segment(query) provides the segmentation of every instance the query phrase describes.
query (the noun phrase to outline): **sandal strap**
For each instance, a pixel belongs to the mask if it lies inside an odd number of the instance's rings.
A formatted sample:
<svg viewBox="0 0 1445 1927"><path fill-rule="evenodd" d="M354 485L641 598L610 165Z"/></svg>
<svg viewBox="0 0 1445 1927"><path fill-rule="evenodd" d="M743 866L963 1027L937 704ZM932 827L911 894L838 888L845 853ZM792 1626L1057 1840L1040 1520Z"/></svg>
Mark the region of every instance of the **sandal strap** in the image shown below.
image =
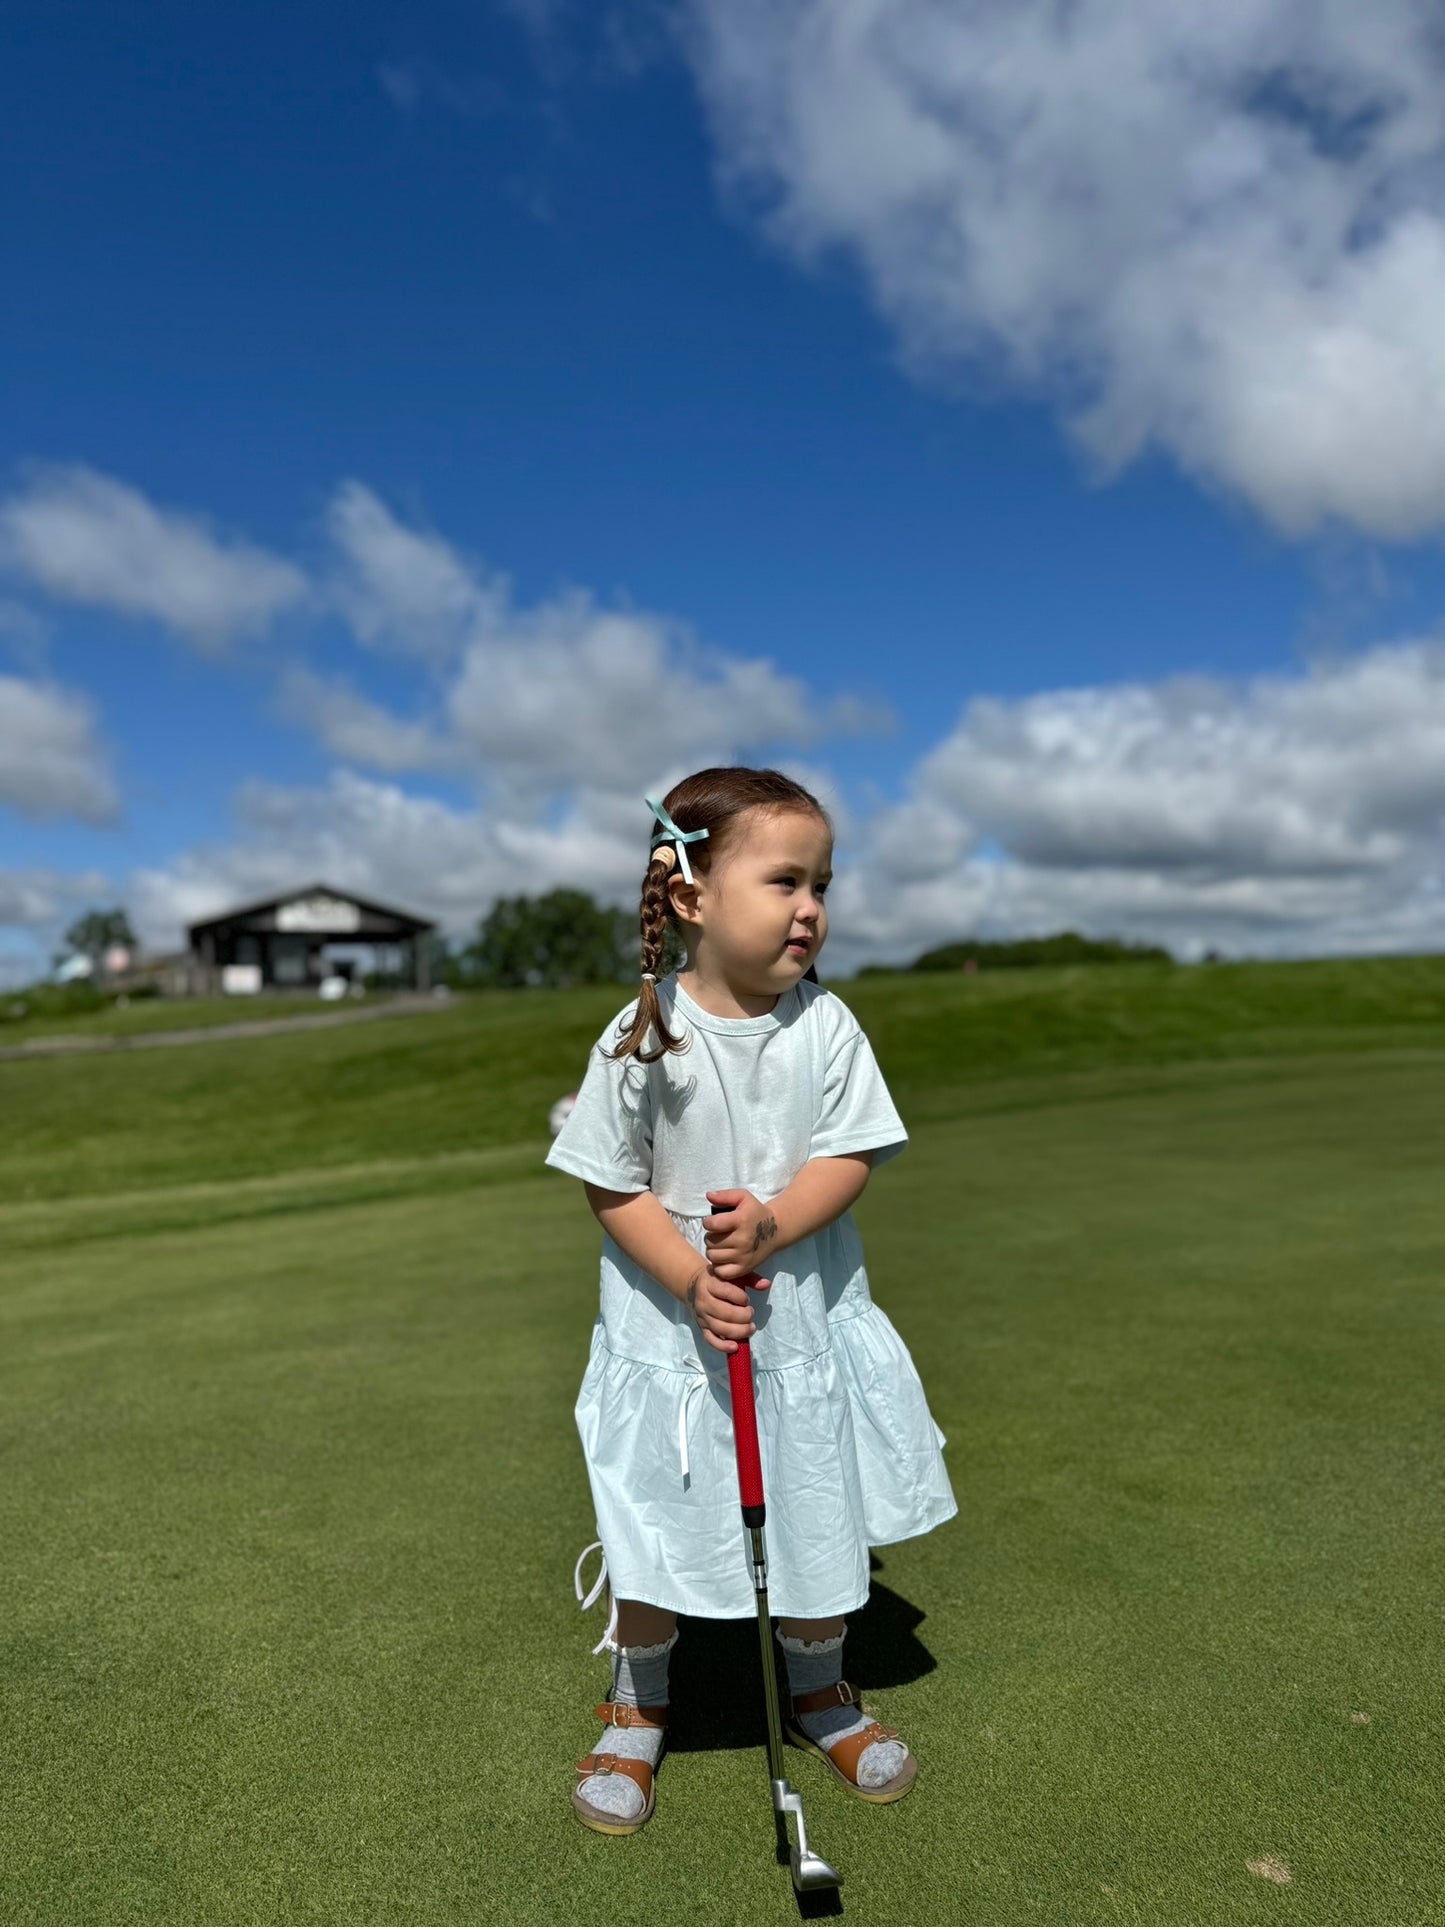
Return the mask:
<svg viewBox="0 0 1445 1927"><path fill-rule="evenodd" d="M612 1727L654 1729L666 1726L668 1707L664 1705L643 1707L627 1703L607 1702L598 1704L594 1709L595 1717L604 1720Z"/></svg>
<svg viewBox="0 0 1445 1927"><path fill-rule="evenodd" d="M838 1767L851 1784L857 1786L858 1765L863 1753L872 1745L880 1741L892 1741L898 1738L898 1730L884 1727L873 1720L862 1731L839 1740L826 1750L828 1758Z"/></svg>
<svg viewBox="0 0 1445 1927"><path fill-rule="evenodd" d="M816 1713L838 1706L859 1705L859 1696L856 1689L848 1681L840 1680L836 1684L803 1694L791 1696L791 1708L793 1716Z"/></svg>
<svg viewBox="0 0 1445 1927"><path fill-rule="evenodd" d="M604 1777L614 1774L621 1774L630 1779L639 1787L645 1801L649 1797L655 1769L647 1761L604 1752L594 1752L578 1763L576 1769L582 1780L592 1777Z"/></svg>

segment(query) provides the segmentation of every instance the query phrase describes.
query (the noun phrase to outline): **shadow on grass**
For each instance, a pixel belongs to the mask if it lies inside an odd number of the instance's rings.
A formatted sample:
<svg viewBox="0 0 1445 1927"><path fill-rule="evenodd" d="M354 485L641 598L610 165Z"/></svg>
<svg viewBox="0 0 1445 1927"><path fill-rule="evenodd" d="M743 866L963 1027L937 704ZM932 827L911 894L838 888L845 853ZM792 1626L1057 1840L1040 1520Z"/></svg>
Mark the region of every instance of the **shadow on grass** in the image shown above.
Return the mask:
<svg viewBox="0 0 1445 1927"><path fill-rule="evenodd" d="M698 1751L755 1747L766 1742L757 1621L683 1619L670 1670L669 1751ZM925 1613L874 1578L866 1607L850 1617L845 1654L845 1676L862 1690L908 1684L932 1671L937 1663L917 1634ZM777 1651L781 1689L786 1692L781 1650ZM873 1554L869 1564L875 1574L883 1563Z"/></svg>

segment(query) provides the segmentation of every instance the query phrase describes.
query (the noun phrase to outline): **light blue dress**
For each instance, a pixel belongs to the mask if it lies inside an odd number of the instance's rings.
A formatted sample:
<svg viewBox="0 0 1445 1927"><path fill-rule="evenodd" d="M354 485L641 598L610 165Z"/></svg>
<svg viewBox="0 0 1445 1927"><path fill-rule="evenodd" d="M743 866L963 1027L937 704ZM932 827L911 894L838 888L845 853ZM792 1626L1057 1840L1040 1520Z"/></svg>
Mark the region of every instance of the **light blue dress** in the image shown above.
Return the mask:
<svg viewBox="0 0 1445 1927"><path fill-rule="evenodd" d="M869 1594L868 1549L925 1533L957 1511L921 1382L907 1348L870 1295L859 1234L850 1211L823 1230L777 1252L761 1269L772 1288L755 1296L754 1378L766 1501L771 1604L776 1615L818 1619L856 1610ZM648 1064L605 1056L632 1022L635 1000L597 1038L575 1106L545 1159L552 1166L619 1193L652 1189L685 1238L702 1254L708 1191L744 1187L764 1202L781 1192L809 1159L871 1149L875 1169L903 1150L907 1137L866 1037L848 1007L820 986L800 981L763 1017L723 1019L699 1008L673 973L656 986L668 1029L689 1035L688 1048ZM706 1343L686 1307L603 1234L601 1304L576 1408L612 1595L704 1617L748 1618L756 1609L740 1509L725 1355Z"/></svg>

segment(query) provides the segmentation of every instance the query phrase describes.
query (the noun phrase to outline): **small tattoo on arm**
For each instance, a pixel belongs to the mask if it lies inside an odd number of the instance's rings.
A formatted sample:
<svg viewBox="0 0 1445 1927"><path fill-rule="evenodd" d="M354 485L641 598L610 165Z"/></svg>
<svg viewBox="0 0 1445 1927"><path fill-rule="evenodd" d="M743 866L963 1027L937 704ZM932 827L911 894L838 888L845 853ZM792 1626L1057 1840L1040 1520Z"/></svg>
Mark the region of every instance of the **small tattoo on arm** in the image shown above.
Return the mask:
<svg viewBox="0 0 1445 1927"><path fill-rule="evenodd" d="M776 1220L772 1215L768 1215L760 1220L756 1228L753 1246L754 1251L758 1250L762 1245L775 1237L778 1229Z"/></svg>

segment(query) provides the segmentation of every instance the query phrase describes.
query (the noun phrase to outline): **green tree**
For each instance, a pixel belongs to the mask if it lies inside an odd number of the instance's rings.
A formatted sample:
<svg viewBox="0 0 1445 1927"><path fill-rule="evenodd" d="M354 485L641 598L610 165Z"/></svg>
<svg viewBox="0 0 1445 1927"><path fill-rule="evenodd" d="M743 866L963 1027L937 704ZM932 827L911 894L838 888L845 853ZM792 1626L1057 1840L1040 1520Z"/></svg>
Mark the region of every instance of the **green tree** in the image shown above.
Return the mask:
<svg viewBox="0 0 1445 1927"><path fill-rule="evenodd" d="M972 966L980 969L1132 962L1173 963L1171 952L1159 946L1116 939L1090 939L1070 930L1047 937L994 941L962 941L923 953L911 966L914 971L955 970Z"/></svg>
<svg viewBox="0 0 1445 1927"><path fill-rule="evenodd" d="M509 988L555 987L624 981L637 972L638 942L636 914L599 905L585 892L560 887L541 897L500 898L480 924L478 940L463 953L470 982L478 985Z"/></svg>
<svg viewBox="0 0 1445 1927"><path fill-rule="evenodd" d="M134 951L138 945L124 908L117 907L109 910L89 910L72 924L65 934L65 941L71 951L86 955L97 962L112 945L122 945Z"/></svg>

